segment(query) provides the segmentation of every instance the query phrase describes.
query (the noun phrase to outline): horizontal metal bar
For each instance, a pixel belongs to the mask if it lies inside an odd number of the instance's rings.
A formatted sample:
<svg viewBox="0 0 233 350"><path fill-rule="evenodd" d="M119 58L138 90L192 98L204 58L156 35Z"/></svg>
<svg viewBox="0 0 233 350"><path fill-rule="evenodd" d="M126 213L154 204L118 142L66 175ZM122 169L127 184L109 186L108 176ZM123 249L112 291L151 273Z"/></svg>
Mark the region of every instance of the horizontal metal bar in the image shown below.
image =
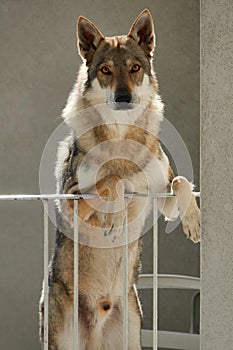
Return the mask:
<svg viewBox="0 0 233 350"><path fill-rule="evenodd" d="M20 194L22 195L0 195L0 200L47 200L66 199L78 199L82 198L89 199L96 198L100 198L99 196L90 194L80 194L76 195L68 194L55 194L35 195L26 195Z"/></svg>
<svg viewBox="0 0 233 350"><path fill-rule="evenodd" d="M0 200L46 200L67 199L76 199L85 198L83 199L105 198L92 194L87 194L89 193L85 194L74 194L76 195L68 194L44 194L40 195L26 194L20 194L4 195L0 195ZM135 197L156 198L161 198L172 197L175 195L172 193L154 193L146 194L135 193L131 194L125 194L124 197L127 198ZM193 193L196 197L200 197L200 192L193 192Z"/></svg>
<svg viewBox="0 0 233 350"><path fill-rule="evenodd" d="M178 349L195 350L199 350L200 348L200 336L197 334L184 333L180 332L162 331L158 331L158 347L169 349ZM153 331L151 330L144 330L146 329L142 330L142 346L145 347L152 347L153 341Z"/></svg>
<svg viewBox="0 0 233 350"><path fill-rule="evenodd" d="M199 290L200 288L200 278L188 276L176 275L170 275L158 274L158 288L165 289L184 289ZM153 287L153 274L141 274L138 279L137 286L138 289L152 289Z"/></svg>

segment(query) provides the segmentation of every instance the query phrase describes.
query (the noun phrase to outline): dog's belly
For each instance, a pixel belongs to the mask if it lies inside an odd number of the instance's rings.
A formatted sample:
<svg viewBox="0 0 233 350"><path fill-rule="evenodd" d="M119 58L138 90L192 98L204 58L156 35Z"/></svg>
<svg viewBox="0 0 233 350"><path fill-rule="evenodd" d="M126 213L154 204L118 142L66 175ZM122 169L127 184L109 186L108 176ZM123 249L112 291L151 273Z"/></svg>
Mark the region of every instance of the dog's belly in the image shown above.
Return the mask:
<svg viewBox="0 0 233 350"><path fill-rule="evenodd" d="M122 297L123 293L123 269L124 269L122 257L123 251L123 247L121 246L113 248L94 248L82 245L81 244L79 251L79 267L80 271L79 278L79 292L83 295L87 295L89 300L86 300L86 304L90 305L91 309L95 309L97 300L101 300L104 298L109 298L112 305L116 304L119 297ZM129 245L128 254L128 283L130 288L135 282L135 270L138 270L140 250L140 241L135 241Z"/></svg>
<svg viewBox="0 0 233 350"><path fill-rule="evenodd" d="M118 350L122 348L122 318L120 321L119 317L109 317L109 319L97 321L94 328L90 329L86 328L83 320L79 318L78 339L78 349L81 350ZM74 333L73 322L73 314L70 310L66 315L66 319L64 327L64 331L59 334L58 341L58 350L73 350Z"/></svg>
<svg viewBox="0 0 233 350"><path fill-rule="evenodd" d="M119 350L122 346L122 337L123 283L123 272L122 247L110 249L103 249L93 248L86 246L80 246L79 253L79 266L80 270L79 277L79 327L78 332L79 346L79 350L110 350L108 349ZM129 247L129 271L128 280L131 299L129 306L129 311L134 315L132 323L136 319L138 325L140 317L134 292L131 289L135 280L135 269L138 270L139 248L138 246L139 242L134 242ZM73 308L69 307L64 316L64 327L58 338L58 350L73 350Z"/></svg>
<svg viewBox="0 0 233 350"><path fill-rule="evenodd" d="M89 317L90 322L86 322L88 318L88 314L84 315L80 311L78 326L78 350L117 350L122 349L123 343L122 334L123 336L123 315L124 309L122 299L118 299L114 307L104 315L98 310L93 311ZM129 297L131 301L129 304L128 327L129 336L128 341L129 345L128 350L141 350L140 341L140 316L137 305L132 300L132 291ZM73 310L68 311L67 309L65 318L64 329L59 335L57 343L57 350L73 350L74 333L73 322ZM84 316L87 316L86 320Z"/></svg>
<svg viewBox="0 0 233 350"><path fill-rule="evenodd" d="M74 331L73 322L73 311L71 310L67 310L66 312L63 331L59 334L57 343L58 349L59 350L73 350L73 346L74 334L73 329ZM86 348L86 344L87 334L85 330L84 326L79 320L78 339L78 349L81 350L85 350Z"/></svg>

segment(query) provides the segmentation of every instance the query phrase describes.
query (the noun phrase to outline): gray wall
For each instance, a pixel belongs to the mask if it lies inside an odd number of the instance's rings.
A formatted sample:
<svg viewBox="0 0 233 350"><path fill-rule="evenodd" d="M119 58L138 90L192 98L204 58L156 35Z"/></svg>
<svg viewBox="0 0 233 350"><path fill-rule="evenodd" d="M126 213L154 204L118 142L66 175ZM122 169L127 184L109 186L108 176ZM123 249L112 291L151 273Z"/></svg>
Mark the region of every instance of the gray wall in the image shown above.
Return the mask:
<svg viewBox="0 0 233 350"><path fill-rule="evenodd" d="M202 27L201 31L202 45L202 87L201 130L202 144L201 148L202 154L201 160L202 224L202 260L201 269L202 273L201 314L202 333L201 338L201 350L216 350L220 349L231 350L233 346L233 254L232 223L233 203L232 199L233 187L232 183L233 175L233 159L232 155L233 143L233 125L232 121L233 101L232 95L233 85L233 67L232 63L233 51L232 39L233 25L233 4L231 0L202 0Z"/></svg>
<svg viewBox="0 0 233 350"><path fill-rule="evenodd" d="M122 1L110 2L105 0L84 2L54 0L50 1L14 0L0 0L0 31L1 53L0 57L1 75L0 84L1 88L0 101L1 108L0 129L1 146L0 151L1 166L0 179L0 193L39 193L38 172L41 155L47 139L60 122L59 116L74 80L80 61L76 51L75 26L77 17L82 14L93 20L106 35L127 33L131 23L139 12L146 7L150 9L155 20L157 36L157 48L155 58L155 64L160 82L161 92L166 105L166 116L176 127L186 143L193 161L195 183L199 185L199 5L197 0L162 0L142 2L138 0L128 2ZM42 279L43 257L42 208L40 202L0 202L1 228L0 263L1 268L0 309L1 320L0 331L0 349L20 350L39 349L38 334L37 307ZM159 272L164 273L178 273L199 276L199 247L186 240L180 228L171 235L163 234L164 224L160 222L161 231L159 237ZM190 297L187 293L164 292L160 294L159 323L162 329L188 330ZM151 239L149 233L145 238L145 244L143 256L143 270L151 273ZM144 304L146 326L150 323L150 294Z"/></svg>

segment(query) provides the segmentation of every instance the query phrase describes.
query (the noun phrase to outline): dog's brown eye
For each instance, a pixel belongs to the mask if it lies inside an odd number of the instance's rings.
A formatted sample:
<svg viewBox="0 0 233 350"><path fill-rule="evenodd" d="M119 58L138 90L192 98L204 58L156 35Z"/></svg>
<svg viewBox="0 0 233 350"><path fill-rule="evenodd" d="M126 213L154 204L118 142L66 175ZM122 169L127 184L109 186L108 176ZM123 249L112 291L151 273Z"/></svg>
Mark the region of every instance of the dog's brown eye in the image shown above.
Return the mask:
<svg viewBox="0 0 233 350"><path fill-rule="evenodd" d="M103 66L100 71L104 74L107 75L111 75L111 71L110 70L107 66Z"/></svg>
<svg viewBox="0 0 233 350"><path fill-rule="evenodd" d="M139 64L134 64L131 70L131 73L134 73L139 71L141 67L140 66Z"/></svg>

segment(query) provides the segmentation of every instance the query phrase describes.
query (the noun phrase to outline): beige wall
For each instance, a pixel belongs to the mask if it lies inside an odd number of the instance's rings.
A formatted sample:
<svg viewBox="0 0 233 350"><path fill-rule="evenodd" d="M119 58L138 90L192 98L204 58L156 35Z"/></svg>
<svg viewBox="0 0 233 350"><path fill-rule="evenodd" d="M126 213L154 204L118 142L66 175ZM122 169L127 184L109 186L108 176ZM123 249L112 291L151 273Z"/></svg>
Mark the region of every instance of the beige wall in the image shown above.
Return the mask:
<svg viewBox="0 0 233 350"><path fill-rule="evenodd" d="M232 63L233 51L232 39L233 23L233 4L231 0L202 0L202 26L201 35L202 41L201 45L202 55L202 86L201 133L202 143L201 147L202 155L201 159L202 205L202 264L201 268L202 282L202 290L201 297L202 301L201 314L202 331L201 350L216 350L220 349L229 350L233 349L233 246L232 223L233 203L232 199L233 187L232 183L233 175L233 159L232 155L233 143L233 125L232 121L233 101L232 97L233 83L233 67Z"/></svg>
<svg viewBox="0 0 233 350"><path fill-rule="evenodd" d="M1 73L0 86L1 90L0 99L1 112L0 123L0 137L1 141L0 154L1 163L0 180L0 193L38 193L38 171L42 151L49 136L60 122L59 116L74 80L80 61L76 51L75 32L75 25L77 17L82 14L93 20L103 32L109 35L126 33L132 21L141 10L146 7L150 9L155 20L158 46L155 57L155 64L160 82L162 96L166 104L166 116L176 127L182 136L190 152L193 162L195 183L199 185L199 5L197 0L120 1L110 2L106 0L92 1L69 1L0 0L0 38L1 48L0 61ZM19 350L39 349L38 336L37 307L42 279L43 256L42 209L40 202L0 202L1 231L0 260L1 271L0 304L0 349ZM185 239L179 228L176 233L169 235L163 234L164 226L162 222L159 240L159 269L161 273L177 273L197 276L199 272L199 246ZM188 330L190 296L184 293L164 292L160 295L160 326L180 330ZM151 272L151 240L148 234L145 238L143 258L144 271ZM149 295L144 304L145 313L149 308ZM151 317L147 316L144 323L149 323Z"/></svg>

